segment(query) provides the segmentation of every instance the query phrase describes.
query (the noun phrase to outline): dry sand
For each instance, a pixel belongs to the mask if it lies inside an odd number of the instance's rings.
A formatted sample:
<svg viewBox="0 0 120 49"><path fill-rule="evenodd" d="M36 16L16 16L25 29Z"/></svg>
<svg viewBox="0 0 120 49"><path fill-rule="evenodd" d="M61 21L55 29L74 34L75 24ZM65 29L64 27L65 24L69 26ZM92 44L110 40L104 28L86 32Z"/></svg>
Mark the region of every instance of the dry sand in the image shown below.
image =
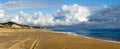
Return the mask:
<svg viewBox="0 0 120 49"><path fill-rule="evenodd" d="M102 41L90 39L85 38L71 35L59 33L53 33L41 31L38 29L0 29L0 49L120 49L120 43L115 43Z"/></svg>

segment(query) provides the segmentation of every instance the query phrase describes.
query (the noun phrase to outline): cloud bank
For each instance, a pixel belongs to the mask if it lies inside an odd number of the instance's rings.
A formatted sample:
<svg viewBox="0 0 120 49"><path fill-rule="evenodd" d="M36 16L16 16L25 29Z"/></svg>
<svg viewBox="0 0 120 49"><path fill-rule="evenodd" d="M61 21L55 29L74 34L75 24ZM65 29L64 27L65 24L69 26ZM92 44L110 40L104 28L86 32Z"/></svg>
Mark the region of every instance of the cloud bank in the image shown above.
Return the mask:
<svg viewBox="0 0 120 49"><path fill-rule="evenodd" d="M69 26L57 26L57 28L61 28L74 30L81 29L120 29L120 5L116 6L110 6L112 7L102 9L98 11L92 12L94 14L91 14L88 18L90 19L86 22L84 22L77 24Z"/></svg>
<svg viewBox="0 0 120 49"><path fill-rule="evenodd" d="M98 11L92 15L90 16L89 17L89 22L92 22L90 23L92 27L93 26L95 28L101 28L114 29L119 29L120 27L120 6L118 5L119 6L114 6L100 10L101 11Z"/></svg>
<svg viewBox="0 0 120 49"><path fill-rule="evenodd" d="M87 7L82 5L74 4L72 5L63 5L58 11L53 14L44 14L41 12L37 12L33 13L33 15L26 13L22 11L21 10L18 14L14 15L6 15L4 14L4 10L0 10L0 21L1 23L11 21L21 24L29 25L34 26L56 26L69 29L71 28L72 29L119 29L120 27L120 8L119 4L118 6L115 6L109 7L105 5L102 7L106 7L100 10L94 11L96 12L92 11L91 13L91 10Z"/></svg>
<svg viewBox="0 0 120 49"><path fill-rule="evenodd" d="M54 27L63 29L67 29L71 30L69 29L74 30L87 29L120 29L120 5L116 6L113 6L99 10L94 12L93 10L92 14L87 18L90 19L86 22L81 22L81 23L68 26L56 26Z"/></svg>
<svg viewBox="0 0 120 49"><path fill-rule="evenodd" d="M5 15L4 17L0 19L0 23L1 22L5 21L3 22L8 21L13 21L17 23L29 25L41 26L39 25L44 26L52 25L50 26L57 25L69 25L78 24L79 23L88 21L88 17L90 14L90 12L88 8L77 4L73 4L75 5L66 5L62 6L62 8L55 13L53 14L44 14L41 12L37 12L33 14L35 15L31 16L30 14L25 13L22 11L20 11L18 15L11 16L9 15L10 16Z"/></svg>

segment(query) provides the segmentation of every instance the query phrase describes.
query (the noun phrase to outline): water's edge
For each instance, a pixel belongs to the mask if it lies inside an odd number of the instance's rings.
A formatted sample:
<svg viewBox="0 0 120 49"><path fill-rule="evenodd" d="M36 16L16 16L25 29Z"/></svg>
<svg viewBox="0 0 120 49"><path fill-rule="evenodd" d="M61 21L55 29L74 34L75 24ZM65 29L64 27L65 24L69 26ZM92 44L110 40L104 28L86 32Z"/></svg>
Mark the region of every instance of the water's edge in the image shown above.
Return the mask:
<svg viewBox="0 0 120 49"><path fill-rule="evenodd" d="M70 35L77 36L90 39L95 40L103 41L108 42L116 43L120 43L120 41L109 40L103 39L99 39L91 37L80 35L77 34L73 32L62 32L58 31L46 30L41 30L45 32L58 33L69 34Z"/></svg>

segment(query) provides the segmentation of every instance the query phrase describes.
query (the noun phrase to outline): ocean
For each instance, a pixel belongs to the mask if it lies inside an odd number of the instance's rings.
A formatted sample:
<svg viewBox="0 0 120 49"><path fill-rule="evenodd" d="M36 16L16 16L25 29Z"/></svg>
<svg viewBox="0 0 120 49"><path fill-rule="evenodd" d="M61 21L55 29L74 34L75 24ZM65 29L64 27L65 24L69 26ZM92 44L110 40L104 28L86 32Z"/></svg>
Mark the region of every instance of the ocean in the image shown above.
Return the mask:
<svg viewBox="0 0 120 49"><path fill-rule="evenodd" d="M70 32L75 34L84 36L97 39L107 40L116 41L120 41L120 29L87 29L73 30L69 30L62 29L58 30L52 30L58 32L63 32L67 34L67 33L71 33Z"/></svg>

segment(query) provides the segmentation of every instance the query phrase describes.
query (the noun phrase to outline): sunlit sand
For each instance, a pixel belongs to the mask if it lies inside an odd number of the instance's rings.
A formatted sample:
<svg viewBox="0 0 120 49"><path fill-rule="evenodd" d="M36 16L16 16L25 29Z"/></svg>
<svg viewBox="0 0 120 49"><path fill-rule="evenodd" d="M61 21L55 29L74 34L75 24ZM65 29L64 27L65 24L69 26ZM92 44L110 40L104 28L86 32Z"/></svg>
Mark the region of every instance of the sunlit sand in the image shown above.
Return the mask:
<svg viewBox="0 0 120 49"><path fill-rule="evenodd" d="M119 43L115 43L102 41L97 40L89 39L82 37L75 36L66 34L58 33L47 32L41 31L43 29L0 29L0 40L1 38L0 43L0 49L120 49L120 45Z"/></svg>

